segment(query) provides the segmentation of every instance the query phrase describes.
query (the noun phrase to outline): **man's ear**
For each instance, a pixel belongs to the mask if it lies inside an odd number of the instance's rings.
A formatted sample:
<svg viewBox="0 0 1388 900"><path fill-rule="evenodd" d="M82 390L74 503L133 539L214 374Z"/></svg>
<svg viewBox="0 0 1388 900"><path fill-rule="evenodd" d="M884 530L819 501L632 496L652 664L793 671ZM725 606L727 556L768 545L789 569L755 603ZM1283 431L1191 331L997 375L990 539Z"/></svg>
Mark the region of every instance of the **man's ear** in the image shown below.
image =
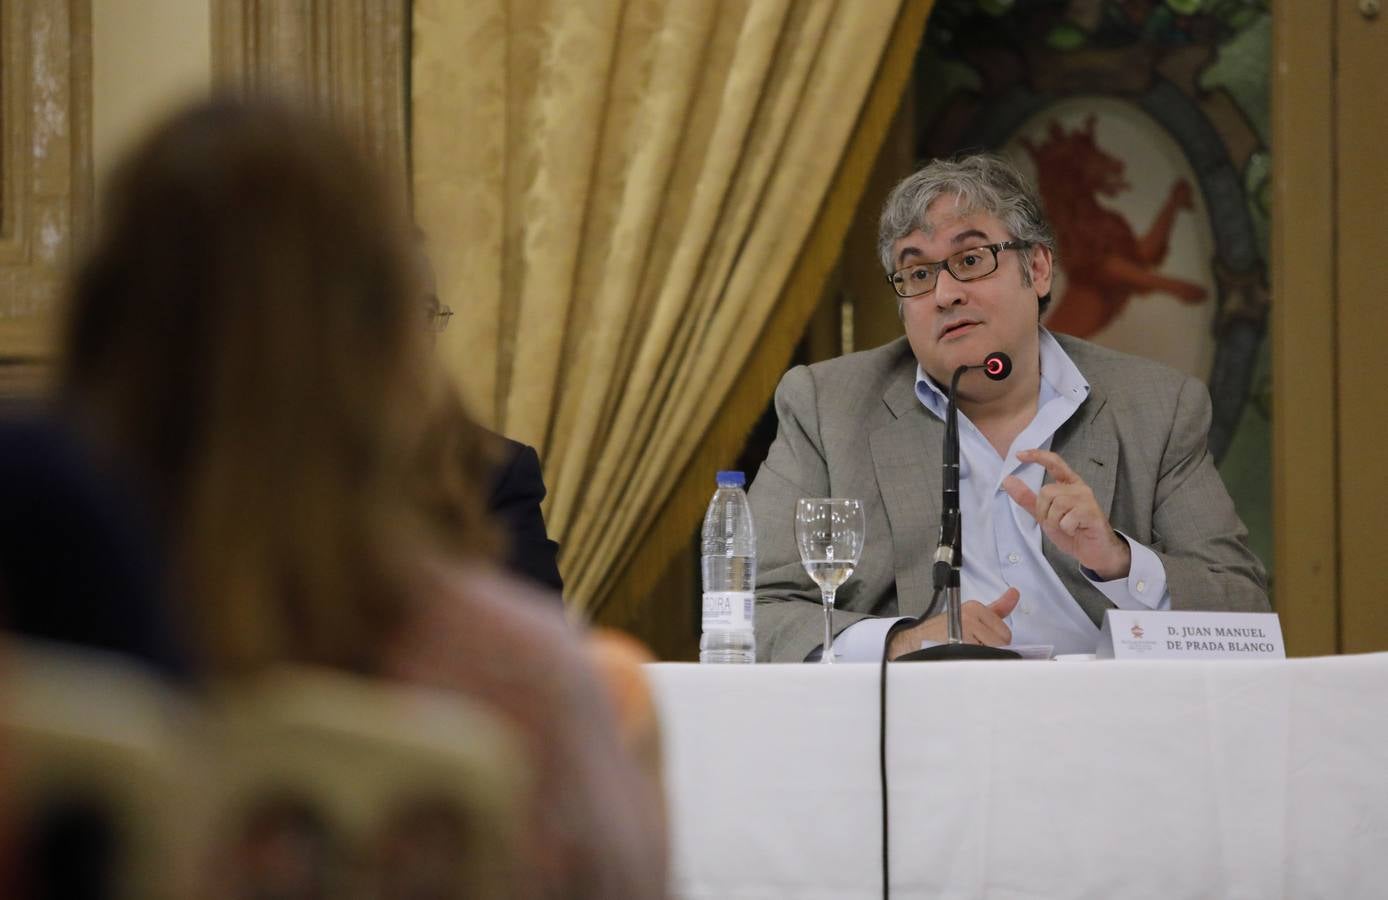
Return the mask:
<svg viewBox="0 0 1388 900"><path fill-rule="evenodd" d="M1038 297L1043 297L1050 293L1052 285L1053 269L1053 256L1051 250L1043 246L1034 246L1030 255L1029 272L1032 285L1036 291Z"/></svg>

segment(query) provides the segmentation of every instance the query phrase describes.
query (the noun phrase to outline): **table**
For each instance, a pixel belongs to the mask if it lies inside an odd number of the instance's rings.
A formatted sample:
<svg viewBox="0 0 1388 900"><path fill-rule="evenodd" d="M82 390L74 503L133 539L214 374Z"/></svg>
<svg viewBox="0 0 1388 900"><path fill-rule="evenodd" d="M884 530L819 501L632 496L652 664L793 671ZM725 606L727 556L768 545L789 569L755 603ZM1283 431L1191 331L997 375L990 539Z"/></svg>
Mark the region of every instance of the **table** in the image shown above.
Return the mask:
<svg viewBox="0 0 1388 900"><path fill-rule="evenodd" d="M892 897L1294 898L1388 897L1388 653L1285 661L1017 662L906 664L889 667L888 747ZM655 664L647 667L662 720L676 893L683 898L865 898L881 896L881 832L878 751L878 666L870 664L718 666Z"/></svg>

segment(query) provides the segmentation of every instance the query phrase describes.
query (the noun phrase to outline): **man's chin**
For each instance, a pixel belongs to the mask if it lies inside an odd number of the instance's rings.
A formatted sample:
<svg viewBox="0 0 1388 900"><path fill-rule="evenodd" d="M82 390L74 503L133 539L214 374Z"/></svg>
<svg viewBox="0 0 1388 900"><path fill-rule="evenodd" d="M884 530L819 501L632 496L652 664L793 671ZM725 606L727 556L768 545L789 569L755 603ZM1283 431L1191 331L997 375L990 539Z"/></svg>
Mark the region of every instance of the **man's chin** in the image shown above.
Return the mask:
<svg viewBox="0 0 1388 900"><path fill-rule="evenodd" d="M938 383L947 385L955 370L961 365L974 365L980 363L988 351L981 350L974 340L943 343L937 340L924 348L913 345L913 350L918 362L927 374Z"/></svg>
<svg viewBox="0 0 1388 900"><path fill-rule="evenodd" d="M974 365L981 364L988 351L983 349L981 342L974 340L968 335L949 342L938 342L934 350L935 367L950 375L961 365Z"/></svg>
<svg viewBox="0 0 1388 900"><path fill-rule="evenodd" d="M953 374L960 365L968 365L971 364L962 360L956 362L954 356L942 357L938 355L932 359L924 361L917 359L928 376L938 384L947 389Z"/></svg>

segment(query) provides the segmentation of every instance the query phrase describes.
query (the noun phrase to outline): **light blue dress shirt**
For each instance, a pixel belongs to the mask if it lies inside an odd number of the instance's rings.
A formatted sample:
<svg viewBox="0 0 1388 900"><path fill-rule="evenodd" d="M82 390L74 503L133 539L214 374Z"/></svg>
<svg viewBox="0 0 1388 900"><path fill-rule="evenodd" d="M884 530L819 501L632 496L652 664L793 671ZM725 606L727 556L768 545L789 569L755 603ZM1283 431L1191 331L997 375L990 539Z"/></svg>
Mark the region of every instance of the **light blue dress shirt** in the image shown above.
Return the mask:
<svg viewBox="0 0 1388 900"><path fill-rule="evenodd" d="M1013 586L1021 593L1017 607L1005 620L1012 632L1014 645L1051 645L1055 654L1094 652L1100 631L1073 599L1042 552L1041 526L1006 494L1001 481L1014 474L1035 492L1041 488L1046 471L1037 463L1022 464L1016 457L1018 450L1049 449L1055 433L1075 413L1089 394L1090 386L1056 340L1043 328L1040 337L1041 375L1036 416L1016 438L1005 457L1000 457L984 435L960 412L960 500L963 517L961 599L991 603ZM1152 550L1119 533L1130 545L1132 563L1128 577L1105 582L1071 561L1117 608L1138 610L1169 610L1170 600L1163 564ZM887 630L901 618L864 619L840 633L833 643L836 657L845 661L872 661L882 657ZM948 399L918 365L915 387L917 397L929 412L943 421ZM922 553L933 552L933 546L920 548Z"/></svg>

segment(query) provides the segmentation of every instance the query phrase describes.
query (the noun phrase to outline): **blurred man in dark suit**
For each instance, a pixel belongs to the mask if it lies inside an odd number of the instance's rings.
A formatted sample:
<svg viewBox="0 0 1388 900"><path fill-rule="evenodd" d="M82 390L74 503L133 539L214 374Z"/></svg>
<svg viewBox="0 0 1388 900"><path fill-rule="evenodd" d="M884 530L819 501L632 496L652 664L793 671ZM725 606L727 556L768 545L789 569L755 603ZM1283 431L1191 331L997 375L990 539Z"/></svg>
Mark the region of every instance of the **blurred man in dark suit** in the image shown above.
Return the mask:
<svg viewBox="0 0 1388 900"><path fill-rule="evenodd" d="M28 409L0 408L0 542L0 628L23 637L68 643L134 657L173 680L186 680L194 673L169 602L165 555L155 524L131 487L92 457L80 436L57 418Z"/></svg>
<svg viewBox="0 0 1388 900"><path fill-rule="evenodd" d="M506 563L511 571L528 577L554 590L557 596L563 586L557 562L558 544L548 536L540 504L546 494L539 458L535 448L498 435L502 457L495 468L488 508L494 517L505 525L507 534Z"/></svg>
<svg viewBox="0 0 1388 900"><path fill-rule="evenodd" d="M510 570L552 589L558 599L563 586L557 562L558 544L548 537L541 507L546 492L539 458L535 448L489 431L495 439L494 453L496 460L491 471L488 511L505 529L505 563ZM417 233L428 326L433 333L443 332L454 312L438 298L434 272L425 250L423 234Z"/></svg>

